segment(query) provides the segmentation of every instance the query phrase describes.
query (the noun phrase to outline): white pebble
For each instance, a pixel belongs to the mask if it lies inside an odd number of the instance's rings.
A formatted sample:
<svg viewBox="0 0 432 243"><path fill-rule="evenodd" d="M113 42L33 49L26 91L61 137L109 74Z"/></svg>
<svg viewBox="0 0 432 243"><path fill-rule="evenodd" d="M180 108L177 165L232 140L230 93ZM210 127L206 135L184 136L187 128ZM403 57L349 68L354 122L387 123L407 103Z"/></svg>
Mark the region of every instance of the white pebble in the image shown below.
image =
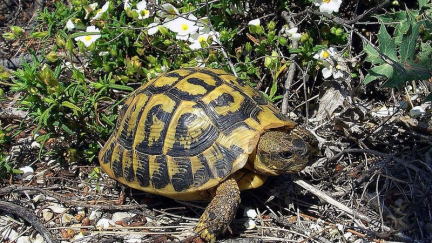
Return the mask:
<svg viewBox="0 0 432 243"><path fill-rule="evenodd" d="M24 173L20 174L17 174L16 177L17 179L24 180L30 179L30 178L34 172L35 171L31 168L33 167L27 166L25 166L18 169Z"/></svg>
<svg viewBox="0 0 432 243"><path fill-rule="evenodd" d="M352 233L350 232L348 232L344 234L344 238L348 240L352 235Z"/></svg>
<svg viewBox="0 0 432 243"><path fill-rule="evenodd" d="M16 243L31 243L31 240L29 236L20 236L16 241Z"/></svg>
<svg viewBox="0 0 432 243"><path fill-rule="evenodd" d="M135 214L131 214L127 212L118 212L114 213L112 217L112 221L115 222L119 221L128 222L131 218L135 216Z"/></svg>
<svg viewBox="0 0 432 243"><path fill-rule="evenodd" d="M36 203L41 201L45 201L46 197L44 196L46 195L40 194L38 196L37 194L34 198L33 196L33 201Z"/></svg>
<svg viewBox="0 0 432 243"><path fill-rule="evenodd" d="M245 223L244 225L246 229L254 229L256 226L256 224L254 220L250 219L248 219Z"/></svg>
<svg viewBox="0 0 432 243"><path fill-rule="evenodd" d="M90 214L89 219L92 220L96 221L98 219L102 216L102 212L95 210L96 211L92 211Z"/></svg>
<svg viewBox="0 0 432 243"><path fill-rule="evenodd" d="M245 208L244 213L243 215L253 219L254 218L258 217L257 216L257 213L255 209L249 208Z"/></svg>
<svg viewBox="0 0 432 243"><path fill-rule="evenodd" d="M99 220L96 224L96 228L101 229L106 229L111 226L114 226L115 224L112 220L105 218L103 218Z"/></svg>
<svg viewBox="0 0 432 243"><path fill-rule="evenodd" d="M37 234L33 243L44 243L45 241L45 239L39 234Z"/></svg>
<svg viewBox="0 0 432 243"><path fill-rule="evenodd" d="M48 209L44 209L43 211L42 209L42 214L44 221L48 221L52 219L54 214L53 213L52 211Z"/></svg>
<svg viewBox="0 0 432 243"><path fill-rule="evenodd" d="M34 141L31 143L31 148L34 149L39 149L40 148L40 144L38 142Z"/></svg>
<svg viewBox="0 0 432 243"><path fill-rule="evenodd" d="M410 116L413 117L417 117L421 116L425 114L425 110L420 106L417 106L413 107L410 111Z"/></svg>
<svg viewBox="0 0 432 243"><path fill-rule="evenodd" d="M70 223L74 217L73 215L65 213L65 215L64 213L61 217L61 223L64 225L66 225Z"/></svg>
<svg viewBox="0 0 432 243"><path fill-rule="evenodd" d="M66 208L58 204L53 204L47 208L51 209L54 213L63 213L66 209Z"/></svg>

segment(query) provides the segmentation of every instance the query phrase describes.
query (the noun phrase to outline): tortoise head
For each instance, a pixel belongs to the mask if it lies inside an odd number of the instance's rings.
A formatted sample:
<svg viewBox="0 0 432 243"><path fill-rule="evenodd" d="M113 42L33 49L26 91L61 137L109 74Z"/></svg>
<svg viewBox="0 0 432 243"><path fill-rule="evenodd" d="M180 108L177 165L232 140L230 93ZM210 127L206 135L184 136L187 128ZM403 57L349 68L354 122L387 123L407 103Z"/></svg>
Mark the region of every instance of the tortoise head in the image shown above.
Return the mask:
<svg viewBox="0 0 432 243"><path fill-rule="evenodd" d="M261 174L268 175L279 175L285 173L293 173L298 172L305 168L308 161L317 154L316 143L317 142L313 135L307 130L301 128L297 128L289 132L283 131L267 131L261 136L256 149L255 156L253 159L253 166L254 170Z"/></svg>

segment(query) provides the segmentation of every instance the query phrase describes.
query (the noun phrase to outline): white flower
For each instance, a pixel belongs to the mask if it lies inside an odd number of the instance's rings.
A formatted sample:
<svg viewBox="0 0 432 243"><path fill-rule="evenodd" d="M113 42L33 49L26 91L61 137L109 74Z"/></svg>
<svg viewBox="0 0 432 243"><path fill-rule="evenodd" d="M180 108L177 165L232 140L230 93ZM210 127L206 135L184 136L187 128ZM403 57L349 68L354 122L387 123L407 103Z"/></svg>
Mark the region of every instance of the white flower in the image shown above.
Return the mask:
<svg viewBox="0 0 432 243"><path fill-rule="evenodd" d="M330 49L324 49L322 50L318 53L312 57L318 60L325 60L330 57L335 56L337 55L337 51L332 47L328 48Z"/></svg>
<svg viewBox="0 0 432 243"><path fill-rule="evenodd" d="M197 32L199 26L195 25L195 22L188 19L182 17L178 17L164 24L165 27L174 32L177 33L176 38L177 39L183 40L187 40L188 39L188 35Z"/></svg>
<svg viewBox="0 0 432 243"><path fill-rule="evenodd" d="M341 4L342 2L342 0L315 0L314 4L317 6L319 6L320 12L325 12L330 14L333 12L338 12Z"/></svg>
<svg viewBox="0 0 432 243"><path fill-rule="evenodd" d="M91 3L93 4L89 4L86 8L85 6L84 9L86 13L85 17L83 18L87 19L90 13L91 13L97 8L98 4L99 3Z"/></svg>
<svg viewBox="0 0 432 243"><path fill-rule="evenodd" d="M302 35L299 33L297 33L298 29L297 27L293 28L292 28L286 31L289 39L294 40L292 41L297 41L301 39Z"/></svg>
<svg viewBox="0 0 432 243"><path fill-rule="evenodd" d="M207 33L197 33L190 35L189 42L190 40L191 44L189 47L193 50L199 49L202 47L202 43L209 43L207 39L212 38L212 43L210 44L216 44L215 40L219 35L219 33L217 32L210 31Z"/></svg>
<svg viewBox="0 0 432 243"><path fill-rule="evenodd" d="M91 19L94 20L99 19L102 15L104 13L108 10L110 3L111 2L106 2L100 10L99 8L96 12L96 15Z"/></svg>
<svg viewBox="0 0 432 243"><path fill-rule="evenodd" d="M74 29L75 27L75 26L71 19L69 19L66 24L66 28L70 31Z"/></svg>
<svg viewBox="0 0 432 243"><path fill-rule="evenodd" d="M146 10L147 4L148 3L144 0L139 2L138 2L136 6L138 8L135 10L136 9L132 10L138 13L138 19L145 19L149 17L150 16L150 12L147 8Z"/></svg>
<svg viewBox="0 0 432 243"><path fill-rule="evenodd" d="M80 36L75 38L76 41L80 41L83 42L86 47L88 47L94 42L102 36L100 35L87 35L85 36ZM94 26L90 26L86 28L86 32L100 32L100 30Z"/></svg>
<svg viewBox="0 0 432 243"><path fill-rule="evenodd" d="M160 21L159 18L155 17L154 19L154 23L152 23L147 26L149 28L147 29L148 35L152 35L156 34L159 30L158 26L160 25Z"/></svg>
<svg viewBox="0 0 432 243"><path fill-rule="evenodd" d="M260 26L260 19L256 19L249 21L248 25L259 26Z"/></svg>
<svg viewBox="0 0 432 243"><path fill-rule="evenodd" d="M340 59L338 54L335 48L331 47L330 48L322 50L318 53L312 57L318 60L321 60L324 67L322 70L323 76L326 79L330 77L331 76L336 79L344 76L342 71L340 71L344 69L338 65L337 62L343 60L338 60Z"/></svg>
<svg viewBox="0 0 432 243"><path fill-rule="evenodd" d="M325 67L322 69L323 77L326 79L333 75L333 78L337 79L338 78L343 77L343 74L338 67L338 65L334 66L329 63L330 62L324 61L323 63Z"/></svg>
<svg viewBox="0 0 432 243"><path fill-rule="evenodd" d="M132 5L130 4L129 0L124 0L124 10L129 9L131 9Z"/></svg>
<svg viewBox="0 0 432 243"><path fill-rule="evenodd" d="M179 14L179 12L172 4L166 3L167 4L162 4L162 6L161 6L163 10L158 11L157 15L163 18L171 19L175 17L175 16Z"/></svg>
<svg viewBox="0 0 432 243"><path fill-rule="evenodd" d="M201 44L202 43L206 43L209 36L209 34L203 34L195 33L190 36L189 40L191 43L191 45L189 45L190 49L193 50L200 49L202 47Z"/></svg>

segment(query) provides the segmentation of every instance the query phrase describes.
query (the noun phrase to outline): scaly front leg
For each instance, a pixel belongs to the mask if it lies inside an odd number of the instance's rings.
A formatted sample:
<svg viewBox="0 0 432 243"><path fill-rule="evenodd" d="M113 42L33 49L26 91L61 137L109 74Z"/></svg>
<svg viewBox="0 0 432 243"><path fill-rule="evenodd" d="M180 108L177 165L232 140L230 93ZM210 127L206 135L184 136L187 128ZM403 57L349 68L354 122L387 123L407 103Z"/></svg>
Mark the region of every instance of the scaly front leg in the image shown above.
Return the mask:
<svg viewBox="0 0 432 243"><path fill-rule="evenodd" d="M202 239L206 241L213 242L216 240L217 235L224 233L228 226L235 216L238 206L240 202L240 191L237 182L232 178L230 178L221 183L217 188L215 196L207 207L196 226L194 230Z"/></svg>

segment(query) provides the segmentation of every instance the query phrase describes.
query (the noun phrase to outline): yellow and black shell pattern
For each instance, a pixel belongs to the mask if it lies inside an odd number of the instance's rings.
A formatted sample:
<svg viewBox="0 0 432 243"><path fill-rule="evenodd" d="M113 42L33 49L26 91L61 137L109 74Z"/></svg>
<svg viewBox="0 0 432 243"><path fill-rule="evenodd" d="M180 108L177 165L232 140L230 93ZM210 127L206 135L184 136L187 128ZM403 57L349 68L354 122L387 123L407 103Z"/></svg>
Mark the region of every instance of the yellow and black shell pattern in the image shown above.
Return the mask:
<svg viewBox="0 0 432 243"><path fill-rule="evenodd" d="M294 129L295 123L282 115L267 99L244 82L222 70L206 68L184 68L167 73L150 81L130 94L120 111L115 130L100 152L99 157L101 167L109 176L130 187L148 192L182 200L198 200L207 199L205 191L215 187L223 180L245 166L249 155L255 148L262 133L268 129L279 128Z"/></svg>

